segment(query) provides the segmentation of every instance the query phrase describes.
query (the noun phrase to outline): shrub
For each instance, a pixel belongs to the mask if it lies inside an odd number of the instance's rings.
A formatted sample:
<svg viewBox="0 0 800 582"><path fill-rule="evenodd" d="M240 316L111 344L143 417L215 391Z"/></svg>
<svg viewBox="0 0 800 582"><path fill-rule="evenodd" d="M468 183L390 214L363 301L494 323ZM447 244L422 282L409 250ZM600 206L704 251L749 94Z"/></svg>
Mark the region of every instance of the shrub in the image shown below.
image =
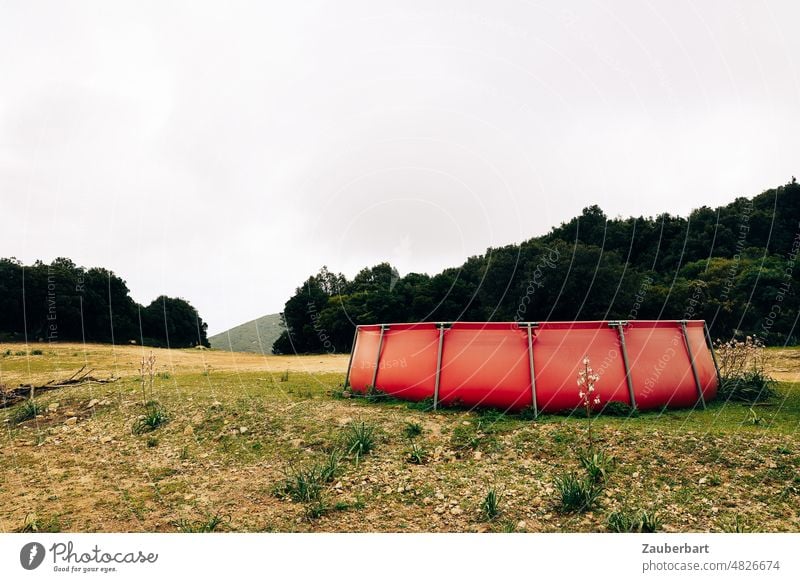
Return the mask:
<svg viewBox="0 0 800 582"><path fill-rule="evenodd" d="M287 370L280 374L279 381L282 382L288 382L289 380L289 371Z"/></svg>
<svg viewBox="0 0 800 582"><path fill-rule="evenodd" d="M556 476L554 481L554 485L559 496L560 506L561 510L565 512L584 512L594 507L601 490L590 478L585 478L579 477L575 472L571 472Z"/></svg>
<svg viewBox="0 0 800 582"><path fill-rule="evenodd" d="M777 396L774 380L766 374L766 355L763 343L756 338L749 336L743 341L732 340L728 342L716 341L716 351L721 379L718 395L726 400L753 403L760 401L766 401Z"/></svg>
<svg viewBox="0 0 800 582"><path fill-rule="evenodd" d="M37 356L43 355L43 350L39 349L35 349L30 352L30 355Z"/></svg>
<svg viewBox="0 0 800 582"><path fill-rule="evenodd" d="M132 430L134 434L142 434L147 432L151 432L168 422L168 416L166 410L161 404L156 401L149 401L146 405L146 411L144 415L140 416L134 424Z"/></svg>

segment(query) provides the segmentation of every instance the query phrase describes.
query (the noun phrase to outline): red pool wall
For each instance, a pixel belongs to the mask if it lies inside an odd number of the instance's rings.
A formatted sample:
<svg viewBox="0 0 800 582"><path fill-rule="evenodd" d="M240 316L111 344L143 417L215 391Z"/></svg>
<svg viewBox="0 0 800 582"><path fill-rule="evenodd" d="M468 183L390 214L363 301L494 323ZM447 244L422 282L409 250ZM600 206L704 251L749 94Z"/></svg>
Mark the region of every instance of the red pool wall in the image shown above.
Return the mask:
<svg viewBox="0 0 800 582"><path fill-rule="evenodd" d="M528 331L525 324L457 322L443 326L438 403L492 407L512 410L530 407L533 402L528 345ZM596 386L602 405L614 401L631 404L618 328L605 321L547 322L531 327L537 408L541 413L575 409L580 405L576 380L585 355L590 358L592 368L600 377ZM434 397L436 380L440 325L435 323L359 325L347 381L354 392L364 392L371 384L381 391L400 398L415 401ZM691 407L699 402L698 387L692 370L681 321L632 321L622 325L636 407L642 409ZM718 380L711 352L705 340L704 321L687 321L686 336L693 356L704 400L710 402L716 395Z"/></svg>

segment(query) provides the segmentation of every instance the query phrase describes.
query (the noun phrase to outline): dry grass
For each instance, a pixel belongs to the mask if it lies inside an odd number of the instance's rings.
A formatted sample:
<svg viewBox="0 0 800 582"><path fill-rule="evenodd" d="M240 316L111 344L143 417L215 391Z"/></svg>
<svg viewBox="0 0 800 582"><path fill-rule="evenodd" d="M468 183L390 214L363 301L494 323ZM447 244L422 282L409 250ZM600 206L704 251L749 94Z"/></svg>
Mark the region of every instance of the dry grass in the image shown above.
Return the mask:
<svg viewBox="0 0 800 582"><path fill-rule="evenodd" d="M184 524L204 524L210 516L225 516L214 529L231 531L604 531L609 513L627 508L658 512L664 531L720 531L736 519L759 531L799 531L800 397L797 384L783 382L779 388L786 401L757 410L764 423L748 424L748 408L738 405L711 405L707 411L679 411L628 418L598 418L593 430L597 445L617 458L596 510L573 515L559 513L552 479L561 473L581 470L577 454L585 440L586 419L553 416L536 421L465 411L422 412L392 401L377 403L339 397L347 356L267 357L210 351L156 350L158 366L152 397L164 406L170 421L141 437L131 431L143 411L139 374L141 347L47 345L42 356L0 357L1 381L9 385L32 378L47 380L78 368L86 359L93 368L123 377L115 384L78 386L43 394L40 404L47 412L17 425L7 422L14 410L0 411L0 531L15 531L32 522L54 524L64 531L180 531ZM324 505L313 509L274 493L290 468L323 462L344 443L348 427L361 422L376 427L374 449L366 456L342 459L338 476L323 488ZM423 427L414 440L431 455L424 465L408 462L408 422ZM501 514L489 523L481 508L490 486L503 491ZM453 435L472 431L482 434L481 446L474 449L454 446ZM776 368L787 367L800 353L784 350L774 354ZM287 368L292 371L287 382L279 381Z"/></svg>

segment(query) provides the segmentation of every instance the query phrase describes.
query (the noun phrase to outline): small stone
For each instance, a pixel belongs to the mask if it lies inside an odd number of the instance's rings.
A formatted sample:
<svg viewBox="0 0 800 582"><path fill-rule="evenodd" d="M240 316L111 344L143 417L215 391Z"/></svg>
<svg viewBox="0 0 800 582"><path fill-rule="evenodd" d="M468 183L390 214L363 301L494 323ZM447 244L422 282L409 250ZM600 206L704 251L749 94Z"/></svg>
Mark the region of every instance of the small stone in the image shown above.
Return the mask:
<svg viewBox="0 0 800 582"><path fill-rule="evenodd" d="M705 477L701 477L698 482L699 484L703 484L707 482L707 478Z"/></svg>
<svg viewBox="0 0 800 582"><path fill-rule="evenodd" d="M519 530L524 530L526 527L526 523L523 519L516 524L516 528Z"/></svg>
<svg viewBox="0 0 800 582"><path fill-rule="evenodd" d="M54 412L58 409L59 405L59 403L58 402L54 402L50 404L49 403L47 410L50 412Z"/></svg>
<svg viewBox="0 0 800 582"><path fill-rule="evenodd" d="M474 460L480 460L482 457L482 452L480 451L476 451L473 455Z"/></svg>
<svg viewBox="0 0 800 582"><path fill-rule="evenodd" d="M424 499L423 497L422 503L425 505L429 505L433 503L433 499L429 497L425 497Z"/></svg>
<svg viewBox="0 0 800 582"><path fill-rule="evenodd" d="M239 428L239 430L240 434L244 434L248 432L248 428L243 426Z"/></svg>
<svg viewBox="0 0 800 582"><path fill-rule="evenodd" d="M78 421L77 417L73 416L71 416L65 420L64 424L68 426L75 425Z"/></svg>
<svg viewBox="0 0 800 582"><path fill-rule="evenodd" d="M67 417L71 417L76 415L75 411L70 409L64 411L64 415Z"/></svg>
<svg viewBox="0 0 800 582"><path fill-rule="evenodd" d="M445 512L445 507L441 506L439 506L434 509L434 513L441 514Z"/></svg>
<svg viewBox="0 0 800 582"><path fill-rule="evenodd" d="M101 443L110 443L113 439L113 437L109 436L102 436L100 440Z"/></svg>
<svg viewBox="0 0 800 582"><path fill-rule="evenodd" d="M437 493L436 492L435 497L437 500L443 500L445 499L445 495L442 493Z"/></svg>
<svg viewBox="0 0 800 582"><path fill-rule="evenodd" d="M186 436L190 436L194 434L194 430L192 426L191 425L187 425L183 432L183 434Z"/></svg>
<svg viewBox="0 0 800 582"><path fill-rule="evenodd" d="M458 515L462 513L463 513L463 511L460 507L456 506L451 508L450 513L453 515Z"/></svg>
<svg viewBox="0 0 800 582"><path fill-rule="evenodd" d="M99 405L99 400L97 399L91 399L86 408L90 409L91 408L95 407L98 403Z"/></svg>
<svg viewBox="0 0 800 582"><path fill-rule="evenodd" d="M341 480L334 485L334 489L342 489L343 487Z"/></svg>

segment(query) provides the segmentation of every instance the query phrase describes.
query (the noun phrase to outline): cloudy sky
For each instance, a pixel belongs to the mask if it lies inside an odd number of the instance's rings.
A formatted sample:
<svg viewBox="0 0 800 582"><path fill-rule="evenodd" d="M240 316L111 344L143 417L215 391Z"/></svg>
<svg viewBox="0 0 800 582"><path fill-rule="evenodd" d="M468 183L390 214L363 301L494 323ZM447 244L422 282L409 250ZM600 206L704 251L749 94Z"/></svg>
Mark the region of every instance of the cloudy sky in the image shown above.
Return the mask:
<svg viewBox="0 0 800 582"><path fill-rule="evenodd" d="M800 3L742 1L594 1L567 3L555 1L413 2L49 2L0 0L0 254L28 261L65 256L84 266L107 266L126 279L136 301L147 303L161 293L185 297L199 309L213 333L281 308L296 286L323 264L351 276L363 266L389 260L401 271L435 272L494 246L525 240L597 203L611 215L684 213L702 204L715 205L786 182L800 171Z"/></svg>

